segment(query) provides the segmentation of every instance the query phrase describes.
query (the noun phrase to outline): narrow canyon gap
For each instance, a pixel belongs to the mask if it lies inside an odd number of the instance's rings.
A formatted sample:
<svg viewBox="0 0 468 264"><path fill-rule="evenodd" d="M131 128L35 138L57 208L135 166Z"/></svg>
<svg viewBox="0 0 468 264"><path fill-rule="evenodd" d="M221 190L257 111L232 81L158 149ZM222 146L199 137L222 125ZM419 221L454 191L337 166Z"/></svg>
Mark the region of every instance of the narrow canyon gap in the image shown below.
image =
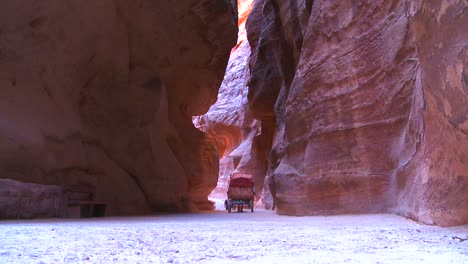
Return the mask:
<svg viewBox="0 0 468 264"><path fill-rule="evenodd" d="M205 115L195 118L194 123L213 138L220 151L220 180L213 194L214 198L225 198L227 178L231 172L253 172L262 206L270 208L276 203L278 213L288 215L315 215L377 213L396 213L424 223L446 226L468 223L468 132L467 59L468 45L466 1L302 1L256 0L253 5L246 23L247 40L242 38L243 20L239 21L240 32L237 46L232 50L230 60L217 102ZM250 7L252 1L239 1Z"/></svg>
<svg viewBox="0 0 468 264"><path fill-rule="evenodd" d="M194 117L193 122L197 128L206 133L215 143L219 153L220 162L219 167L219 177L217 186L209 197L224 201L227 192L229 177L232 173L253 173L257 191L261 192L266 172L259 168L256 154L253 145L256 140L261 136L261 123L254 118L249 108L247 83L250 75L249 70L248 63L250 55L250 46L247 38L245 25L249 14L253 5L254 0L238 0L238 7L239 18L238 22L239 32L236 46L232 50L223 81L221 85L216 103L210 107L209 111L203 115Z"/></svg>

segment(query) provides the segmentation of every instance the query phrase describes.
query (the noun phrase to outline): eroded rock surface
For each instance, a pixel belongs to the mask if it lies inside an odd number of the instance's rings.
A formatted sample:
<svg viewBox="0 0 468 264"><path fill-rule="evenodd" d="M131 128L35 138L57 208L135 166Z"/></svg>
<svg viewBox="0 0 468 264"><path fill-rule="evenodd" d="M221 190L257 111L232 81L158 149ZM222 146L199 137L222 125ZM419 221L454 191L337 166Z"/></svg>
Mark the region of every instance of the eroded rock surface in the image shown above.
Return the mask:
<svg viewBox="0 0 468 264"><path fill-rule="evenodd" d="M467 60L468 43L466 1L295 1L257 0L246 24L252 51L250 62L249 101L254 117L270 124L272 149L269 161L270 170L268 180L280 214L297 215L387 212L395 212L428 224L453 225L468 223L468 172L468 137L466 123L468 117Z"/></svg>
<svg viewBox="0 0 468 264"><path fill-rule="evenodd" d="M96 187L96 199L107 204L109 214L139 214L156 210L182 210L197 209L192 205L207 202L206 197L216 184L218 165L218 157L213 144L205 135L194 127L191 121L192 116L205 113L214 102L223 76L230 50L235 44L237 29L234 1L221 0L199 1L194 0L173 2L144 0L140 1L107 0L86 2L46 0L27 4L20 1L6 1L0 10L0 177L45 184L59 185L88 184Z"/></svg>
<svg viewBox="0 0 468 264"><path fill-rule="evenodd" d="M61 215L63 188L59 186L24 183L18 181L7 179L0 179L0 219L8 218L19 219L27 219L41 217L56 217Z"/></svg>

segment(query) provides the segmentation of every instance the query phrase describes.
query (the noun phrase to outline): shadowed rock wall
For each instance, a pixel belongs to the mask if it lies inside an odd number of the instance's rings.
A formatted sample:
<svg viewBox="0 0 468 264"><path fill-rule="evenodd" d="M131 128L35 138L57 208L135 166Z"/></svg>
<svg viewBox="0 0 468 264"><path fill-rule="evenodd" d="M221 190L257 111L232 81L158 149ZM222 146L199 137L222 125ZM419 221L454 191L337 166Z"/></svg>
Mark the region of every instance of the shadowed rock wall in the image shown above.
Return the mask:
<svg viewBox="0 0 468 264"><path fill-rule="evenodd" d="M224 0L197 1L191 0L174 2L150 0L131 1L115 0L91 1L87 2L48 0L44 1L5 1L0 10L0 178L9 178L27 182L57 185L88 184L96 187L96 199L107 204L109 214L139 214L156 210L195 210L194 204L203 206L210 191L217 184L218 156L213 143L201 132L193 127L191 116L205 113L215 101L218 89L223 77L230 50L235 44L237 32L235 2Z"/></svg>
<svg viewBox="0 0 468 264"><path fill-rule="evenodd" d="M465 1L296 1L256 0L247 24L248 37L252 48L250 62L249 101L253 116L271 125L271 148L267 181L276 200L278 213L294 215L393 212L430 224L447 225L468 223L468 174L468 138L466 124L468 116L467 63L468 35L464 29L468 23Z"/></svg>
<svg viewBox="0 0 468 264"><path fill-rule="evenodd" d="M30 183L23 183L8 179L0 179L0 219L10 218L17 219L28 219L38 217L57 217L63 212L62 208L63 194L63 188L58 186L34 184Z"/></svg>

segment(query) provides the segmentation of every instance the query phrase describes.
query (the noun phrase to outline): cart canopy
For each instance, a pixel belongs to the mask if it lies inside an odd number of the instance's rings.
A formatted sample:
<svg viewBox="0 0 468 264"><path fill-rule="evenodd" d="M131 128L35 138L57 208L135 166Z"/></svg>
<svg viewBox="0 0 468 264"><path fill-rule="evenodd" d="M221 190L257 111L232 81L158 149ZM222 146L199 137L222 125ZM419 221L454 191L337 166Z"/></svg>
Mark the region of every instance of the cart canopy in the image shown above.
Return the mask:
<svg viewBox="0 0 468 264"><path fill-rule="evenodd" d="M235 173L231 174L229 185L229 188L236 187L245 187L252 188L254 185L254 183L252 179L253 177L251 173Z"/></svg>
<svg viewBox="0 0 468 264"><path fill-rule="evenodd" d="M252 179L253 177L252 173L232 173L230 177L231 179L242 178Z"/></svg>

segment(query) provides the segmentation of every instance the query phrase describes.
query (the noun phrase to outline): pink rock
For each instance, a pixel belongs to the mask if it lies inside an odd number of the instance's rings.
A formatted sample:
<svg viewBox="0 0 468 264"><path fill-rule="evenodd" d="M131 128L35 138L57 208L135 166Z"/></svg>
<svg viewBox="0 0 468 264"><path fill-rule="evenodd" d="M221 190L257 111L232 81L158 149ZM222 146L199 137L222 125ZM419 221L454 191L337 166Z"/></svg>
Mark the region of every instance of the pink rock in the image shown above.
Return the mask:
<svg viewBox="0 0 468 264"><path fill-rule="evenodd" d="M408 4L404 1L364 1L357 3L350 1L285 1L262 0L256 2L247 23L248 37L253 50L250 60L249 102L254 117L270 124L272 148L266 145L266 152L271 152L269 162L272 193L277 203L278 213L293 215L394 212L428 224L455 225L468 223L468 173L468 140L466 124L468 100L464 69L467 64L466 44L468 40L465 26L468 22L461 1L415 1Z"/></svg>

